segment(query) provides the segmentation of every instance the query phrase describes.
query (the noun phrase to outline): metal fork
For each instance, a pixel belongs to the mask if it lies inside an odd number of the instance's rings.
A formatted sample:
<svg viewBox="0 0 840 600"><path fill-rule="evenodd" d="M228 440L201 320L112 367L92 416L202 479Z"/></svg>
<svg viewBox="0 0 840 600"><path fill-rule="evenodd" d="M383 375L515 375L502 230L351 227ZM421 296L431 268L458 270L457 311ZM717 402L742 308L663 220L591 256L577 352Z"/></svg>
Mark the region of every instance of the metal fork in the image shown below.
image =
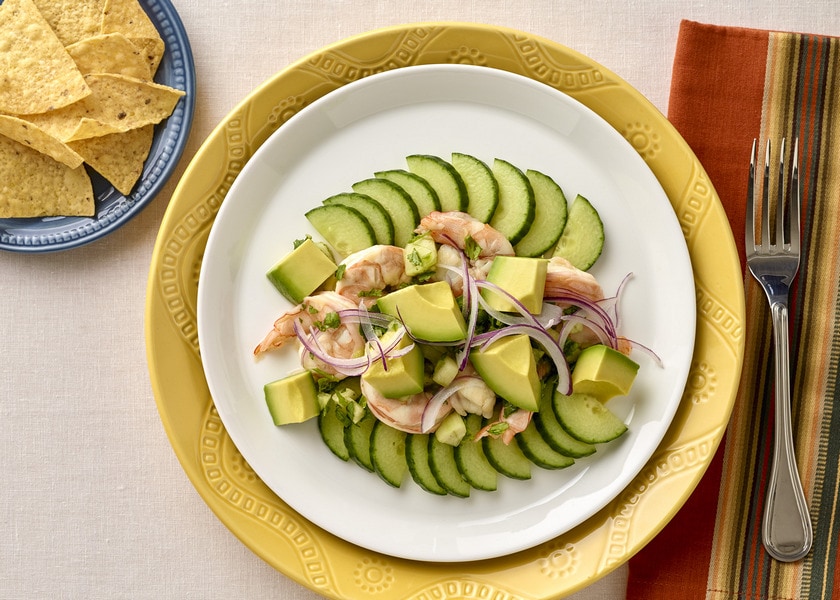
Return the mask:
<svg viewBox="0 0 840 600"><path fill-rule="evenodd" d="M756 153L757 141L753 142L750 166L746 215L745 247L749 270L765 291L770 305L774 335L775 361L775 415L773 463L767 492L762 531L763 543L768 553L777 560L788 562L799 560L809 553L812 543L812 527L794 455L791 421L788 311L789 291L798 270L800 255L800 197L798 143L797 138L794 148L790 178L785 177L785 140L781 139L775 217L775 239L771 240L771 208L769 199L771 143L767 141L761 203L761 239L759 244L755 238ZM788 200L788 224L785 228L785 196Z"/></svg>

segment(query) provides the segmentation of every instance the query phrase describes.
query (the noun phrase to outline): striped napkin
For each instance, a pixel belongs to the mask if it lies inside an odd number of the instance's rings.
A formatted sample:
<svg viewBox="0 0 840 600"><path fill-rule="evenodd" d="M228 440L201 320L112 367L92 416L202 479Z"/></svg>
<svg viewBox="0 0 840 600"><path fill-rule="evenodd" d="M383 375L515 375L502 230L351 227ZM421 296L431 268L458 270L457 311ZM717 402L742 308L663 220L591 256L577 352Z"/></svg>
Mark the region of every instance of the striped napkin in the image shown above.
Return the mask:
<svg viewBox="0 0 840 600"><path fill-rule="evenodd" d="M747 319L745 364L733 415L723 443L698 488L664 531L630 561L628 600L687 599L767 599L840 598L840 410L834 412L834 399L839 396L838 367L840 360L840 38L715 26L686 21L681 24L674 64L669 117L703 163L727 212L744 265L744 217L750 148L754 137L763 149L765 140L799 137L803 209L803 258L791 301L792 415L798 464L814 528L814 550L802 561L784 564L771 559L761 544L761 525L767 479L772 458L773 389L772 336L767 298L752 277L745 273Z"/></svg>

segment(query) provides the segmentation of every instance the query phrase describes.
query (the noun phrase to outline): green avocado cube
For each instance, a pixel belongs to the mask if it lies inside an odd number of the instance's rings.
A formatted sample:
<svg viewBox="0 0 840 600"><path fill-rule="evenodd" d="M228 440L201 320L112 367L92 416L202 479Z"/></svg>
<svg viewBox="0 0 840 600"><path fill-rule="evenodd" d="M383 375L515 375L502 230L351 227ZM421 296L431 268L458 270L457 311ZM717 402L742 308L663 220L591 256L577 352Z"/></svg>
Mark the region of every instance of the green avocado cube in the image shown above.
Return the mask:
<svg viewBox="0 0 840 600"><path fill-rule="evenodd" d="M277 262L266 274L270 282L289 300L295 304L301 303L304 298L311 294L334 274L337 267L335 263L311 238L308 238Z"/></svg>
<svg viewBox="0 0 840 600"><path fill-rule="evenodd" d="M574 393L586 394L594 397L603 402L615 396L623 396L628 394L638 372L639 365L624 354L607 346L598 344L588 347L581 351L572 373L572 383Z"/></svg>
<svg viewBox="0 0 840 600"><path fill-rule="evenodd" d="M495 393L517 407L534 412L538 412L541 388L536 366L536 361L529 337L523 333L504 337L487 346L471 351L470 361L478 373Z"/></svg>
<svg viewBox="0 0 840 600"><path fill-rule="evenodd" d="M543 300L548 263L548 259L511 256L496 256L487 275L487 281L493 283L513 296L532 314L539 314L542 310ZM498 293L485 289L481 293L491 307L497 310L507 312L515 311L515 307L509 299Z"/></svg>
<svg viewBox="0 0 840 600"><path fill-rule="evenodd" d="M412 336L421 340L433 342L449 342L463 340L466 336L466 326L464 318L448 283L441 281L427 284L413 285L397 290L378 299L377 306L381 313L400 318Z"/></svg>
<svg viewBox="0 0 840 600"><path fill-rule="evenodd" d="M401 398L415 395L423 391L425 381L424 358L420 347L416 345L407 354L387 359L387 368L382 360L376 360L361 376L362 380L375 389L386 398ZM413 342L409 336L403 336L396 348L404 348ZM387 343L387 333L382 339L383 344Z"/></svg>
<svg viewBox="0 0 840 600"><path fill-rule="evenodd" d="M412 277L431 271L437 266L437 251L436 244L430 234L425 234L412 240L406 245L404 253L404 260L405 272L407 276Z"/></svg>
<svg viewBox="0 0 840 600"><path fill-rule="evenodd" d="M287 424L303 422L318 415L321 409L316 386L312 374L308 371L303 371L269 383L264 386L265 399L274 424L278 426Z"/></svg>

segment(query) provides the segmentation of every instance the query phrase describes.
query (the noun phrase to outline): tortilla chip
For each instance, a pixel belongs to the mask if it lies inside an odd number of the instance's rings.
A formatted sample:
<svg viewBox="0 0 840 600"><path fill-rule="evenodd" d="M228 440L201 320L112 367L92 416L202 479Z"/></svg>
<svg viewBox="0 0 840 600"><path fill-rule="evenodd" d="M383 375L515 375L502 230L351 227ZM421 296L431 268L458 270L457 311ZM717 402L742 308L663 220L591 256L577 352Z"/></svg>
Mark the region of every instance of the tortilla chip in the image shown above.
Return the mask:
<svg viewBox="0 0 840 600"><path fill-rule="evenodd" d="M0 7L0 95L0 112L21 115L40 113L71 104L89 95L90 91L81 73L59 39L31 0L5 0Z"/></svg>
<svg viewBox="0 0 840 600"><path fill-rule="evenodd" d="M105 0L101 28L101 34L122 33L140 48L149 62L152 75L154 75L161 60L165 47L158 31L144 10L136 0Z"/></svg>
<svg viewBox="0 0 840 600"><path fill-rule="evenodd" d="M83 158L67 145L31 123L16 117L4 115L0 115L0 134L18 142L52 158L72 168L76 168L82 164Z"/></svg>
<svg viewBox="0 0 840 600"><path fill-rule="evenodd" d="M81 40L99 34L104 6L104 0L33 0L35 5L54 31L64 46L68 46Z"/></svg>
<svg viewBox="0 0 840 600"><path fill-rule="evenodd" d="M82 100L64 108L36 115L30 115L26 118L60 140L67 142L99 135L128 131L145 125L158 123L170 115L184 92L170 87L119 75L105 74L89 74L84 77L92 91L91 95Z"/></svg>
<svg viewBox="0 0 840 600"><path fill-rule="evenodd" d="M100 73L118 74L146 81L151 79L150 67L145 57L139 48L121 33L113 33L89 37L67 47L67 51L83 74Z"/></svg>
<svg viewBox="0 0 840 600"><path fill-rule="evenodd" d="M142 173L143 167L151 147L154 133L154 125L148 125L125 132L71 142L70 147L83 157L85 162L98 172L122 194L128 196Z"/></svg>
<svg viewBox="0 0 840 600"><path fill-rule="evenodd" d="M5 136L0 136L0 218L16 217L69 216L93 216L95 212L92 184L84 166L73 169Z"/></svg>

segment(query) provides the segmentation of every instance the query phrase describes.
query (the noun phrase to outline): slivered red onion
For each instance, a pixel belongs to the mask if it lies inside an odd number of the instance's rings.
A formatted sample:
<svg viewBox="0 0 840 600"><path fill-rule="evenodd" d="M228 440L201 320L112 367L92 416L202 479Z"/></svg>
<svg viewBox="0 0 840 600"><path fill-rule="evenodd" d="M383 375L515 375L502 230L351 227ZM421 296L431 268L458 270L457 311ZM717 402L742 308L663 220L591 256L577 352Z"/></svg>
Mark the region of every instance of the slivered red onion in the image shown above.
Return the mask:
<svg viewBox="0 0 840 600"><path fill-rule="evenodd" d="M304 349L325 364L329 366L339 373L348 376L362 375L374 361L368 349L367 343L362 356L353 358L341 358L331 355L323 349L317 339L318 331L313 328L306 332L298 321L293 321L293 328ZM397 347L405 334L405 328L401 328L387 344L378 346L381 357L395 358L407 354L415 347L413 343L397 350Z"/></svg>
<svg viewBox="0 0 840 600"><path fill-rule="evenodd" d="M560 335L557 342L560 347L564 347L574 326L578 324L590 330L596 337L600 344L613 348L617 348L617 339L609 335L605 329L596 322L585 317L572 314L563 317L564 324L560 331Z"/></svg>
<svg viewBox="0 0 840 600"><path fill-rule="evenodd" d="M518 325L511 325L507 327L475 336L473 345L479 346L480 352L497 340L510 335L525 334L542 346L556 367L558 378L557 388L561 393L570 394L572 386L570 369L562 349L554 338L544 329L538 326L522 324Z"/></svg>

